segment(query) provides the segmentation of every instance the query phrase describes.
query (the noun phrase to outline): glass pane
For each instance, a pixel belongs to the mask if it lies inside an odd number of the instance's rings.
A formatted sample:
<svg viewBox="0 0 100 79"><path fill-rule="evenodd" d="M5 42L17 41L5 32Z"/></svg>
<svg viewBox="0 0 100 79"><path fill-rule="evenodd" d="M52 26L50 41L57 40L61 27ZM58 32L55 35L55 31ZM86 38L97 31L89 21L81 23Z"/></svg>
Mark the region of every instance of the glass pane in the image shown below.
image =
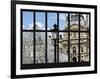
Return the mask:
<svg viewBox="0 0 100 79"><path fill-rule="evenodd" d="M22 48L23 46L22 50L23 49L22 51L23 55L22 53L23 57L22 55L23 59L23 64L30 64L34 63L33 58L33 32L24 32L23 31L22 36L23 34L22 39L23 37L22 42Z"/></svg>
<svg viewBox="0 0 100 79"><path fill-rule="evenodd" d="M83 31L89 31L89 14L81 14L80 17L80 30Z"/></svg>
<svg viewBox="0 0 100 79"><path fill-rule="evenodd" d="M71 31L75 31L79 30L79 14L75 13L71 13L70 16L70 29Z"/></svg>
<svg viewBox="0 0 100 79"><path fill-rule="evenodd" d="M59 13L59 30L68 30L68 14L66 13Z"/></svg>
<svg viewBox="0 0 100 79"><path fill-rule="evenodd" d="M50 63L54 63L54 54L55 56L54 51L54 46L52 37L52 33L50 32L49 32L47 34L47 62Z"/></svg>
<svg viewBox="0 0 100 79"><path fill-rule="evenodd" d="M70 61L73 62L78 62L79 50L79 33L77 32L70 32Z"/></svg>
<svg viewBox="0 0 100 79"><path fill-rule="evenodd" d="M53 25L56 24L57 24L57 13L47 13L47 24L48 22L47 26L49 26L47 28L48 30L53 29Z"/></svg>
<svg viewBox="0 0 100 79"><path fill-rule="evenodd" d="M45 32L36 32L35 37L35 43L36 47L35 45L36 50L35 48L35 53L36 57L35 55L36 59L35 57L36 61L36 63L45 63Z"/></svg>
<svg viewBox="0 0 100 79"><path fill-rule="evenodd" d="M32 30L33 28L33 23L34 25L33 21L34 23L33 19L34 15L33 17L33 12L31 12L23 11L23 15L22 13L23 19L23 24L22 22L23 26L23 29L26 30Z"/></svg>
<svg viewBox="0 0 100 79"><path fill-rule="evenodd" d="M68 62L68 33L66 32L60 32L59 35L59 62Z"/></svg>
<svg viewBox="0 0 100 79"><path fill-rule="evenodd" d="M36 28L35 26L36 30L45 30L45 13L43 12L36 12L36 24L35 22Z"/></svg>
<svg viewBox="0 0 100 79"><path fill-rule="evenodd" d="M81 62L89 61L89 33L82 32L81 34L80 32L80 50L81 58Z"/></svg>

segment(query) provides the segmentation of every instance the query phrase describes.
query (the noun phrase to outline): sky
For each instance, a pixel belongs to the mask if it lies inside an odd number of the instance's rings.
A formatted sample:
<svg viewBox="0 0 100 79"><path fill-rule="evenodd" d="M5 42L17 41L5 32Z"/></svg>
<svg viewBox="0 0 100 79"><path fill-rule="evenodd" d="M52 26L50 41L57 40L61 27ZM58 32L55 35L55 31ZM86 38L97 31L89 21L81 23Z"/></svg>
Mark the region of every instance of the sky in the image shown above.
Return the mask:
<svg viewBox="0 0 100 79"><path fill-rule="evenodd" d="M32 22L34 22L33 19L33 13L31 12L23 12L23 29L28 29L31 25Z"/></svg>
<svg viewBox="0 0 100 79"><path fill-rule="evenodd" d="M25 12L24 10L23 15L23 29L28 29L33 27L34 20L33 17L34 19L34 14L31 12ZM37 21L35 21L38 26L42 29L45 30L45 12L36 12L35 16L36 20ZM48 18L47 16L47 28L48 30L52 29L54 24L57 24L57 13L53 13L49 12L47 14ZM62 30L64 29L66 21L65 23L66 20L65 18L67 15L67 13L63 14L65 13L60 13L59 16L59 29Z"/></svg>
<svg viewBox="0 0 100 79"><path fill-rule="evenodd" d="M31 28L32 29L34 22L34 18L33 20L34 16L33 12L29 11L31 12L28 12L24 11L23 14L23 29L30 29ZM45 26L46 28L45 23L45 12L36 12L35 15L36 20L35 18L36 25L37 25L43 30L45 30ZM54 24L57 24L57 13L48 12L47 15L47 28L48 30L52 29ZM67 18L68 14L66 13L59 13L59 30L64 30L65 26L66 26L67 28L68 24L67 21L68 23ZM84 14L84 16L85 16L85 15Z"/></svg>

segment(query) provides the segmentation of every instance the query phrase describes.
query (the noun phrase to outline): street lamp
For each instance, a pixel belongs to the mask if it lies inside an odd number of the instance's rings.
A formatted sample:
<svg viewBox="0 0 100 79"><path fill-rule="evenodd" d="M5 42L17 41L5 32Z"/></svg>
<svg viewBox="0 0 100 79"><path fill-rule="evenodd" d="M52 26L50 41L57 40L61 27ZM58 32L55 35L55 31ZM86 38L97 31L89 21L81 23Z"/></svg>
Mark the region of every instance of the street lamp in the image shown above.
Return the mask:
<svg viewBox="0 0 100 79"><path fill-rule="evenodd" d="M58 32L57 34L58 30L58 25L54 24L53 27L53 29L51 29L52 33L52 37L54 49L55 57L55 63L56 61L56 54L57 44L58 34L57 36Z"/></svg>

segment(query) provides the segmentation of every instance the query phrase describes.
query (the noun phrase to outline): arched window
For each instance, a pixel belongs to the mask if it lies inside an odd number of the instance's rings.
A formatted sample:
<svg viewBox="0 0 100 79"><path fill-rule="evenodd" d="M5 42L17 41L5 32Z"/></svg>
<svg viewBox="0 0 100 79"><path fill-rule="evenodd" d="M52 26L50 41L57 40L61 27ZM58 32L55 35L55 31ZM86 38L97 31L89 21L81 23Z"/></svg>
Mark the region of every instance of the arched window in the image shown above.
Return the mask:
<svg viewBox="0 0 100 79"><path fill-rule="evenodd" d="M83 52L83 47L81 47L81 52Z"/></svg>
<svg viewBox="0 0 100 79"><path fill-rule="evenodd" d="M77 58L75 57L73 57L73 62L77 62Z"/></svg>
<svg viewBox="0 0 100 79"><path fill-rule="evenodd" d="M62 38L62 35L60 35L60 38Z"/></svg>
<svg viewBox="0 0 100 79"><path fill-rule="evenodd" d="M73 46L73 53L76 53L76 46Z"/></svg>

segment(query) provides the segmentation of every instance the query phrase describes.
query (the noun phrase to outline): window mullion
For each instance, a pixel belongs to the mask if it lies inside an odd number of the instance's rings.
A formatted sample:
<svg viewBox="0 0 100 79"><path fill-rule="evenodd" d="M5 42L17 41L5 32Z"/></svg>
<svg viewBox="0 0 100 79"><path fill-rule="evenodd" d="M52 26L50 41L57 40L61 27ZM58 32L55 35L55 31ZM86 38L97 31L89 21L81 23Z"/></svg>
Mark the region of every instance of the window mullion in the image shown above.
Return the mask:
<svg viewBox="0 0 100 79"><path fill-rule="evenodd" d="M47 40L48 42L47 37L47 12L45 12L45 31L46 29L45 34L45 63L47 63Z"/></svg>
<svg viewBox="0 0 100 79"><path fill-rule="evenodd" d="M70 13L68 13L68 62L70 62Z"/></svg>
<svg viewBox="0 0 100 79"><path fill-rule="evenodd" d="M80 51L80 13L79 16L79 39L78 50L79 55L78 58L78 62L80 62L80 56L81 58Z"/></svg>
<svg viewBox="0 0 100 79"><path fill-rule="evenodd" d="M57 63L59 63L59 13L57 13L57 23L58 27L57 38Z"/></svg>
<svg viewBox="0 0 100 79"><path fill-rule="evenodd" d="M91 50L91 30L90 32L91 28L91 14L89 14L89 63L91 59L90 60L91 56L91 52L90 54Z"/></svg>
<svg viewBox="0 0 100 79"><path fill-rule="evenodd" d="M33 36L33 40L34 52L33 51L34 55L34 65L35 63L35 53L36 55L35 50L35 12L34 10L33 15L34 13L33 18L34 19L33 26L34 24L33 29L34 29L33 33L34 35Z"/></svg>

